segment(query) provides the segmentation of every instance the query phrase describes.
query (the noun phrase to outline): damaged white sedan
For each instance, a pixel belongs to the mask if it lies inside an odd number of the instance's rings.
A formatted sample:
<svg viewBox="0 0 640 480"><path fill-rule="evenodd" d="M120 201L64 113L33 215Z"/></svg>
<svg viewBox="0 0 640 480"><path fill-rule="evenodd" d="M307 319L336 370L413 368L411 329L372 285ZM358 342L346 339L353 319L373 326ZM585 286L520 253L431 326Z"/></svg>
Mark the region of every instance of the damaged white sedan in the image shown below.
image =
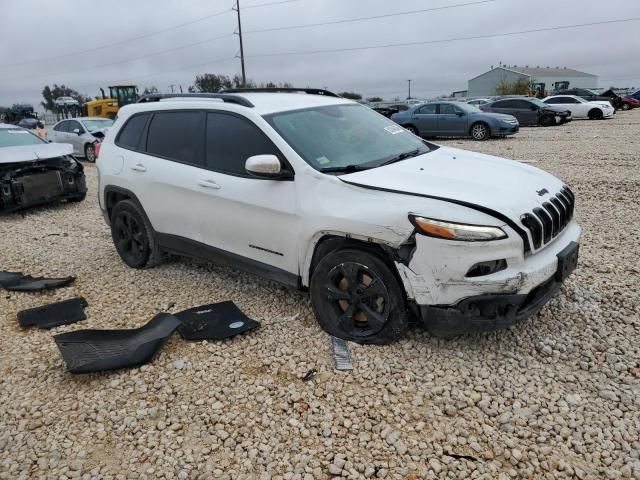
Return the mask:
<svg viewBox="0 0 640 480"><path fill-rule="evenodd" d="M388 343L402 336L413 317L435 335L443 336L508 327L536 313L549 300L576 266L581 229L574 220L575 195L562 181L539 169L509 160L439 146L423 140L367 108L322 90L281 91L240 90L189 98L153 95L141 103L124 107L103 142L97 164L100 175L99 201L119 255L130 267L141 268L159 263L165 251L205 258L309 290L319 324L332 335L361 343Z"/></svg>
<svg viewBox="0 0 640 480"><path fill-rule="evenodd" d="M61 201L76 202L84 200L87 192L83 167L72 155L72 145L48 143L29 131L13 125L0 123L0 213L10 213L38 205L55 203Z"/></svg>

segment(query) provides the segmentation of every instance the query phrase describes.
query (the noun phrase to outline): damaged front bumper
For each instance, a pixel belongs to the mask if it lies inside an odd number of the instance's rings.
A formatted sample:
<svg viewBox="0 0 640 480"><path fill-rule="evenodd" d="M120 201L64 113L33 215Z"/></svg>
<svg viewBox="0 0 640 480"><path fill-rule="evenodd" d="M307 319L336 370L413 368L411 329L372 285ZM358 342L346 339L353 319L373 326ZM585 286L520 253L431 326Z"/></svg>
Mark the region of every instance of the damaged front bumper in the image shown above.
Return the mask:
<svg viewBox="0 0 640 480"><path fill-rule="evenodd" d="M554 241L543 249L533 254L523 255L521 243L507 240L476 244L443 242L427 237L417 236L417 247L409 264L396 264L413 311L429 332L437 336L448 336L466 333L494 330L511 326L535 314L551 299L574 268L577 260L578 242L581 232L580 227L573 220ZM468 276L474 264L504 259L506 266L488 275ZM438 258L438 265L427 265L426 258L421 258L422 252L428 252L427 256Z"/></svg>
<svg viewBox="0 0 640 480"><path fill-rule="evenodd" d="M9 213L39 205L53 203L63 200L82 200L86 195L87 189L82 165L70 156L49 159L0 165L0 213Z"/></svg>

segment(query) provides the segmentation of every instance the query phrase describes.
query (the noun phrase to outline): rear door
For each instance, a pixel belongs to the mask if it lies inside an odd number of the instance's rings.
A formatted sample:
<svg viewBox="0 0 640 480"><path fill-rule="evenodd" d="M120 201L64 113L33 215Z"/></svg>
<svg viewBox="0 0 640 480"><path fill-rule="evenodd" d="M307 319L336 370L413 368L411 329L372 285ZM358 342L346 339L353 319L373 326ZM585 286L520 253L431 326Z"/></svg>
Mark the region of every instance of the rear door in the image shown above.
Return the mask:
<svg viewBox="0 0 640 480"><path fill-rule="evenodd" d="M164 235L161 241L174 240L178 237L197 241L201 241L198 213L200 209L197 202L209 202L209 197L202 192L198 184L204 164L204 112L195 110L154 111L145 127L140 146L126 160L126 176L129 180L133 191L142 205L155 231ZM115 142L117 146L121 140L122 130Z"/></svg>
<svg viewBox="0 0 640 480"><path fill-rule="evenodd" d="M296 214L295 180L278 180L257 178L247 173L245 167L246 159L254 155L271 154L279 157L283 166L287 165L284 157L273 143L255 124L245 117L229 112L211 111L206 114L206 170L201 171L198 179L203 195L207 195L210 201L198 203L198 215L204 243L257 262L258 268L265 265L298 275L297 233L298 229L298 218Z"/></svg>
<svg viewBox="0 0 640 480"><path fill-rule="evenodd" d="M426 104L415 109L412 121L418 130L420 135L427 136L438 136L437 104Z"/></svg>
<svg viewBox="0 0 640 480"><path fill-rule="evenodd" d="M54 142L59 143L69 143L67 139L68 128L71 122L65 120L56 124L51 131L50 139Z"/></svg>
<svg viewBox="0 0 640 480"><path fill-rule="evenodd" d="M443 136L467 136L467 119L463 112L454 105L449 103L440 103L438 106L438 135Z"/></svg>
<svg viewBox="0 0 640 480"><path fill-rule="evenodd" d="M81 136L85 131L82 125L78 121L74 120L70 120L68 123L67 141L73 145L74 153L75 154L80 156L84 155L84 141Z"/></svg>

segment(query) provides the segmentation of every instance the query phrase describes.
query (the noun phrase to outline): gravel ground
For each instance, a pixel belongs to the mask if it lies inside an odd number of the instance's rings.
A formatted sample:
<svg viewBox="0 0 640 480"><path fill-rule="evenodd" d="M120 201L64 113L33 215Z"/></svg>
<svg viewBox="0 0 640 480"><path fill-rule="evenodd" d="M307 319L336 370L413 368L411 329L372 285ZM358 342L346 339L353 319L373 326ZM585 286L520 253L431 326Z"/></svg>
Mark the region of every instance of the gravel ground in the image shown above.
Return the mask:
<svg viewBox="0 0 640 480"><path fill-rule="evenodd" d="M77 274L78 280L70 287L43 293L0 293L0 478L223 479L399 478L403 479L640 478L640 352L639 287L640 109L606 121L575 121L559 128L526 128L513 138L478 143L459 139L440 143L533 162L565 180L577 195L577 216L584 229L579 268L555 298L537 316L510 330L443 341L416 329L395 345L380 347L350 345L355 367L351 372L335 372L328 338L315 323L307 296L256 277L203 263L174 259L153 270L130 270L119 260L97 206L95 166L86 165L90 195L84 203L39 209L2 219L1 269L51 275ZM174 310L230 299L263 327L225 342L185 343L175 334L152 363L142 368L90 375L69 375L50 335L82 328L132 328L175 303ZM16 311L79 295L88 298L88 321L47 332L17 327ZM310 382L300 379L312 367L319 372Z"/></svg>

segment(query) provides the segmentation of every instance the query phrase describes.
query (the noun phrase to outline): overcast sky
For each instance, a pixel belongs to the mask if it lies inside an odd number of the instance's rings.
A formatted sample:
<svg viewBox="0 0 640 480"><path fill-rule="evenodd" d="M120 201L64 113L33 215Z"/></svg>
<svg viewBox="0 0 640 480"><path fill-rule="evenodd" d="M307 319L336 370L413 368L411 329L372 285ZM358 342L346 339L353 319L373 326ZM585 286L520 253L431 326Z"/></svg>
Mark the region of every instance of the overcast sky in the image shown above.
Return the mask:
<svg viewBox="0 0 640 480"><path fill-rule="evenodd" d="M287 81L299 86L326 87L335 91L350 90L386 98L407 97L407 79L412 79L412 96L429 97L467 88L467 80L502 62L516 65L565 66L599 75L599 86L640 86L640 20L522 35L327 53L264 56L270 54L339 49L440 40L640 17L640 0L394 0L295 0L257 7L283 0L241 0L247 76L256 81ZM88 2L84 0L2 0L2 25L0 29L0 107L19 101L39 104L43 85L64 84L92 96L99 94L98 86L127 82L168 91L170 85L191 85L196 74L208 72L232 75L240 72L237 36L232 35L237 26L235 13L230 10L235 0L110 0L106 2ZM399 12L474 3L470 5L358 22L264 32L251 31L382 15Z"/></svg>

